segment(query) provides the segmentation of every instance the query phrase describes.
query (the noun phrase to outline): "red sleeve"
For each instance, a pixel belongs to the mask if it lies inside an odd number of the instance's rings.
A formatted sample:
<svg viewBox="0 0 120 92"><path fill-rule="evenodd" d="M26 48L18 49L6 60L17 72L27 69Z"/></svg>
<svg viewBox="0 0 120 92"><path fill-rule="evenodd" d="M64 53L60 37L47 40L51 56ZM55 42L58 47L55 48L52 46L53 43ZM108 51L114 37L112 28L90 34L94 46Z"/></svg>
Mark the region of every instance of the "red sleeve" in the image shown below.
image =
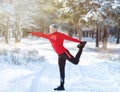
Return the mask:
<svg viewBox="0 0 120 92"><path fill-rule="evenodd" d="M73 38L65 34L61 33L61 37L62 37L66 40L67 40L80 43L80 40L79 40L75 38Z"/></svg>
<svg viewBox="0 0 120 92"><path fill-rule="evenodd" d="M29 33L35 36L46 38L48 39L49 38L47 34L45 34L38 32L31 32Z"/></svg>

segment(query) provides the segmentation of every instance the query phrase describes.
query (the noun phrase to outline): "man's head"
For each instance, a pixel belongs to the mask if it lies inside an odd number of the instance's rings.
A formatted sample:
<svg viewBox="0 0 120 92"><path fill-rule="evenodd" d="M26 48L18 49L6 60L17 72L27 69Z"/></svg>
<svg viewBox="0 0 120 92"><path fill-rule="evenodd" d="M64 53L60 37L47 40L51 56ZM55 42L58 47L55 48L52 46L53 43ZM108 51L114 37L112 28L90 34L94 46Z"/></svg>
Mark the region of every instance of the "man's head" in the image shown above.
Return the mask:
<svg viewBox="0 0 120 92"><path fill-rule="evenodd" d="M50 30L49 28L50 33L56 32L58 29L58 25L54 24L52 24L49 26Z"/></svg>

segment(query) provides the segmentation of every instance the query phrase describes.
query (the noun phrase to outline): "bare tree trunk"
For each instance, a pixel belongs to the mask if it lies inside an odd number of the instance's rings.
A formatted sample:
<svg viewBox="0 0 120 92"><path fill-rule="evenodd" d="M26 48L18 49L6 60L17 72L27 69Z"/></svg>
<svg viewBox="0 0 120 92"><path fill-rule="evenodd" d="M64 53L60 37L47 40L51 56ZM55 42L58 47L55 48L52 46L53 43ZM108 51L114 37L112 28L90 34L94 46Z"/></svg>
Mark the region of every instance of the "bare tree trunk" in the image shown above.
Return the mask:
<svg viewBox="0 0 120 92"><path fill-rule="evenodd" d="M73 35L73 25L71 21L69 21L69 24L68 35L72 37Z"/></svg>
<svg viewBox="0 0 120 92"><path fill-rule="evenodd" d="M91 35L92 39L94 39L94 31L93 29Z"/></svg>
<svg viewBox="0 0 120 92"><path fill-rule="evenodd" d="M16 43L20 42L21 38L21 34L20 25L20 15L17 14L16 17L16 22L15 26L16 24L15 33L15 43Z"/></svg>
<svg viewBox="0 0 120 92"><path fill-rule="evenodd" d="M100 26L99 35L99 40L101 43L102 39L102 28Z"/></svg>
<svg viewBox="0 0 120 92"><path fill-rule="evenodd" d="M81 27L78 31L79 40L83 39L82 38L82 31Z"/></svg>
<svg viewBox="0 0 120 92"><path fill-rule="evenodd" d="M107 44L108 32L107 28L104 26L103 29L103 35L102 39L103 37L102 42L103 43L102 46L103 49L107 49Z"/></svg>
<svg viewBox="0 0 120 92"><path fill-rule="evenodd" d="M96 47L99 47L99 34L98 29L98 25L96 25Z"/></svg>
<svg viewBox="0 0 120 92"><path fill-rule="evenodd" d="M73 35L73 29L72 28L68 31L68 35L72 37Z"/></svg>
<svg viewBox="0 0 120 92"><path fill-rule="evenodd" d="M120 34L120 17L119 20L117 32L117 42L115 43L119 44Z"/></svg>
<svg viewBox="0 0 120 92"><path fill-rule="evenodd" d="M8 32L9 28L8 29L9 25L9 17L7 17L7 22L5 28L5 43L7 43L8 45L9 41L9 32L8 34L9 30Z"/></svg>
<svg viewBox="0 0 120 92"><path fill-rule="evenodd" d="M19 41L18 37L19 35L18 36L19 32L19 27L17 23L16 23L15 36L15 43L18 43Z"/></svg>

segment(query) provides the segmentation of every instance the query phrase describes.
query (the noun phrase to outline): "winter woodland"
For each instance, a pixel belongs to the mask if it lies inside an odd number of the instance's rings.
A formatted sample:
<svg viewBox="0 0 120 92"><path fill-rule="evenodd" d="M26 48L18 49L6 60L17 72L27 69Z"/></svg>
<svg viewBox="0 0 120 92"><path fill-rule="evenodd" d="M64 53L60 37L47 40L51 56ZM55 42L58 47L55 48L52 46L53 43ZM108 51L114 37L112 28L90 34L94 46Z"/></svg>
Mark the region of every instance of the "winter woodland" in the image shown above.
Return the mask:
<svg viewBox="0 0 120 92"><path fill-rule="evenodd" d="M49 41L42 38L34 37L26 32L36 31L44 33L49 33L49 24L55 23L59 25L61 31L67 34L80 40L86 40L87 44L85 48L81 57L79 65L75 66L68 62L67 61L66 68L66 77L65 92L120 92L120 0L0 0L0 76L0 92L54 92L53 88L59 84L59 75L57 61L57 57L49 43ZM65 41L65 47L69 49L72 54L75 55L77 51L77 43Z"/></svg>

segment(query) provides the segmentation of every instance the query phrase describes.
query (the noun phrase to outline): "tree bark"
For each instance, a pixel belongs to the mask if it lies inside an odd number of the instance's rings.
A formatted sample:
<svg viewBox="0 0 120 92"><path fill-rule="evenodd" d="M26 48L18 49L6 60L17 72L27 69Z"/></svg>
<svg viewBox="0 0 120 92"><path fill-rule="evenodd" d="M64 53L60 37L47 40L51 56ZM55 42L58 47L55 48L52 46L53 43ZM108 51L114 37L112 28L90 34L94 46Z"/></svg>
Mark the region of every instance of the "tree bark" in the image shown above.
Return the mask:
<svg viewBox="0 0 120 92"><path fill-rule="evenodd" d="M103 42L102 47L103 49L107 49L107 44L108 32L107 28L104 26L103 29L103 35L102 39L103 37L102 44Z"/></svg>
<svg viewBox="0 0 120 92"><path fill-rule="evenodd" d="M15 24L16 26L14 34L15 38L15 43L16 43L20 42L21 38L21 34L20 23L21 22L20 19L20 15L18 14L16 14L16 23Z"/></svg>
<svg viewBox="0 0 120 92"><path fill-rule="evenodd" d="M5 28L5 43L7 43L8 45L9 41L9 32L8 34L9 30L8 32L9 22L9 17L7 17L7 22Z"/></svg>
<svg viewBox="0 0 120 92"><path fill-rule="evenodd" d="M117 32L117 42L115 43L119 44L120 34L120 17L119 19Z"/></svg>
<svg viewBox="0 0 120 92"><path fill-rule="evenodd" d="M99 34L98 29L98 25L96 25L96 47L99 47Z"/></svg>

